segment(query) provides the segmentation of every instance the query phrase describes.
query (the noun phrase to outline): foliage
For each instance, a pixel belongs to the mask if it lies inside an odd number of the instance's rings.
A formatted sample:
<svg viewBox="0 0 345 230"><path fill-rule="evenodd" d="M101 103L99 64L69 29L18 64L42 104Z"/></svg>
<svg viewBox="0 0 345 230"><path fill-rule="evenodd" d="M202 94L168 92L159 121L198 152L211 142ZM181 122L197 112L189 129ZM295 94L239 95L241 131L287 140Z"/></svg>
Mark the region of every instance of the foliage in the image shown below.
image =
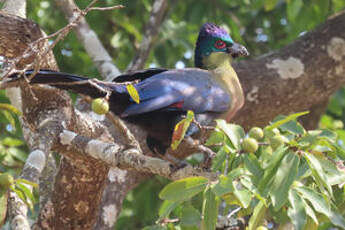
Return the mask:
<svg viewBox="0 0 345 230"><path fill-rule="evenodd" d="M239 210L234 217L250 216L248 229L251 230L263 225L264 220L283 226L291 221L297 230L309 229L315 229L319 226L326 225L332 227L345 228L345 164L345 147L334 130L322 129L306 131L295 119L307 113L299 113L286 116L280 116L264 129L264 139L259 142L260 147L255 152L246 153L240 143L247 138L241 126L226 123L220 120L214 132L208 141L208 145L218 152L213 166L213 170L220 173L217 180L211 181L203 177L192 177L172 182L162 189L159 196L164 200L160 212L160 217L157 223L162 229L172 229L164 224L170 221L166 219L179 219L174 225L176 229L215 229L218 216L219 204L223 205L221 216L226 216L235 210ZM282 142L277 146L273 146L272 139L278 135L285 137L287 142ZM195 196L202 194L202 200L193 200ZM309 222L313 222L315 227L311 228ZM216 158L222 158L221 162ZM173 210L184 210L179 212Z"/></svg>

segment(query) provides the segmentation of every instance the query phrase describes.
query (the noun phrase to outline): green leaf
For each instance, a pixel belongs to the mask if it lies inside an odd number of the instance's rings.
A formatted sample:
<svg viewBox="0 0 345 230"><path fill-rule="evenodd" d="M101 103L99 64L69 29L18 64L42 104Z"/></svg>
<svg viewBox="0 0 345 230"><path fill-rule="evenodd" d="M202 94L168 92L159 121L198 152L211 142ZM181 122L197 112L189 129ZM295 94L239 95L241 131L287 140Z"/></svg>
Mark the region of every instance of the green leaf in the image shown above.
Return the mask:
<svg viewBox="0 0 345 230"><path fill-rule="evenodd" d="M33 206L35 202L35 199L31 190L32 189L30 189L24 185L19 183L16 183L16 189L21 190L25 197L25 199L23 200L33 213Z"/></svg>
<svg viewBox="0 0 345 230"><path fill-rule="evenodd" d="M10 137L6 137L2 140L2 144L12 147L16 147L21 146L25 143L21 140Z"/></svg>
<svg viewBox="0 0 345 230"><path fill-rule="evenodd" d="M175 127L174 130L171 143L171 148L175 151L183 139L190 125L194 118L194 112L190 110L188 110L186 118L178 122Z"/></svg>
<svg viewBox="0 0 345 230"><path fill-rule="evenodd" d="M288 0L287 7L287 16L290 21L294 21L298 15L303 6L303 1L299 0Z"/></svg>
<svg viewBox="0 0 345 230"><path fill-rule="evenodd" d="M31 186L35 188L38 188L38 184L25 179L19 178L17 180L16 178L16 183L26 184Z"/></svg>
<svg viewBox="0 0 345 230"><path fill-rule="evenodd" d="M181 204L181 202L177 202L168 200L164 200L161 206L160 205L159 214L159 219L163 219L168 217L173 210L179 205Z"/></svg>
<svg viewBox="0 0 345 230"><path fill-rule="evenodd" d="M164 226L158 225L155 225L151 226L147 226L142 229L143 230L166 230L168 229Z"/></svg>
<svg viewBox="0 0 345 230"><path fill-rule="evenodd" d="M287 148L282 145L283 146L278 147L278 148L272 155L272 159L264 170L264 174L262 179L259 183L258 187L259 191L263 194L265 194L270 190L271 186L271 182L272 182L278 167L279 166L281 161L285 155Z"/></svg>
<svg viewBox="0 0 345 230"><path fill-rule="evenodd" d="M294 121L290 121L280 126L280 128L282 131L286 131L296 135L300 135L305 134L306 131L305 130L302 125L300 125L297 121L293 120Z"/></svg>
<svg viewBox="0 0 345 230"><path fill-rule="evenodd" d="M126 85L126 88L131 98L138 104L140 103L140 97L138 92L134 86L130 84Z"/></svg>
<svg viewBox="0 0 345 230"><path fill-rule="evenodd" d="M303 112L292 114L288 116L285 117L285 118L273 123L274 124L268 125L266 129L270 130L274 130L272 129L277 128L281 126L290 121L294 120L299 117L305 115L309 113L309 111L304 111L306 112Z"/></svg>
<svg viewBox="0 0 345 230"><path fill-rule="evenodd" d="M228 154L228 148L227 148L223 146L217 153L215 157L212 161L212 171L216 171L220 169L224 163Z"/></svg>
<svg viewBox="0 0 345 230"><path fill-rule="evenodd" d="M244 208L248 208L252 198L252 193L248 190L243 188L239 189L237 189L237 186L234 186L234 194L240 202L242 207Z"/></svg>
<svg viewBox="0 0 345 230"><path fill-rule="evenodd" d="M222 196L227 193L233 192L234 190L233 184L232 184L235 179L244 174L245 174L245 172L243 168L237 168L233 170L226 176L222 175L220 175L218 183L212 186L212 189L214 193L218 196Z"/></svg>
<svg viewBox="0 0 345 230"><path fill-rule="evenodd" d="M228 137L236 150L240 150L241 148L241 139L245 137L245 133L242 127L238 125L232 124L228 124L223 120L216 120L217 124L217 127L223 131Z"/></svg>
<svg viewBox="0 0 345 230"><path fill-rule="evenodd" d="M315 223L318 225L319 224L318 220L314 211L304 199L302 199L302 201L303 203L307 214L314 222Z"/></svg>
<svg viewBox="0 0 345 230"><path fill-rule="evenodd" d="M335 141L336 141L337 137L337 136L336 132L330 131L332 130L325 129L321 129L319 134L319 137L323 137L332 142Z"/></svg>
<svg viewBox="0 0 345 230"><path fill-rule="evenodd" d="M201 229L204 230L212 230L216 229L216 225L217 221L218 213L219 200L211 190L210 187L207 187L204 192L203 200L202 217Z"/></svg>
<svg viewBox="0 0 345 230"><path fill-rule="evenodd" d="M322 195L319 193L310 188L303 186L299 187L294 188L301 194L303 198L308 200L312 205L316 211L323 214L328 217L333 224L339 227L344 228L345 228L345 220L342 216L341 214L334 212L324 199Z"/></svg>
<svg viewBox="0 0 345 230"><path fill-rule="evenodd" d="M325 188L326 188L330 195L333 197L333 193L331 185L327 179L328 179L326 173L325 173L321 164L318 159L314 155L309 153L305 153L303 156L305 157L314 177L316 182L318 185L322 190Z"/></svg>
<svg viewBox="0 0 345 230"><path fill-rule="evenodd" d="M25 203L26 203L26 198L23 191L22 191L14 186L10 186L10 189L14 192L15 192L18 197Z"/></svg>
<svg viewBox="0 0 345 230"><path fill-rule="evenodd" d="M187 200L191 198L199 193L205 189L208 183L208 179L203 177L188 177L190 178L186 178L179 180L175 181L165 186L159 194L159 197L164 200L177 201L182 201Z"/></svg>
<svg viewBox="0 0 345 230"><path fill-rule="evenodd" d="M210 146L218 144L222 144L224 141L224 133L220 132L222 131L216 130L212 132L210 136L207 140L205 144L206 146Z"/></svg>
<svg viewBox="0 0 345 230"><path fill-rule="evenodd" d="M289 189L289 201L291 205L288 210L288 216L290 217L291 221L294 225L296 230L303 230L307 222L307 215L305 207L305 204L302 199L295 190L291 189L290 191Z"/></svg>
<svg viewBox="0 0 345 230"><path fill-rule="evenodd" d="M258 160L254 154L252 153L248 154L246 154L244 158L244 164L245 166L248 170L253 176L255 179L255 183L257 183L262 177L264 173L263 169L262 169Z"/></svg>
<svg viewBox="0 0 345 230"><path fill-rule="evenodd" d="M0 189L0 228L4 225L7 211L8 203L8 190L6 189Z"/></svg>
<svg viewBox="0 0 345 230"><path fill-rule="evenodd" d="M245 175L242 175L240 179L241 184L245 187L259 200L264 202L265 206L267 206L267 202L265 198L263 197L262 197L257 188L253 183L253 178L249 176Z"/></svg>
<svg viewBox="0 0 345 230"><path fill-rule="evenodd" d="M255 207L252 215L250 218L248 225L248 230L256 230L258 226L260 226L264 220L264 219L266 215L267 208L262 201L259 201Z"/></svg>
<svg viewBox="0 0 345 230"><path fill-rule="evenodd" d="M290 187L294 181L297 175L298 167L299 163L299 159L294 153L290 152L289 152L283 159L275 174L271 189L270 194L272 200L272 204L274 208L275 211L277 211L284 205L288 198L288 194Z"/></svg>
<svg viewBox="0 0 345 230"><path fill-rule="evenodd" d="M334 163L333 163L329 160L324 159L320 157L315 156L318 160L321 165L322 168L325 173L327 182L332 186L335 185L339 185L343 183L345 183L345 172L343 171L338 170L338 169Z"/></svg>
<svg viewBox="0 0 345 230"><path fill-rule="evenodd" d="M264 5L264 7L265 11L269 11L273 10L279 1L280 0L265 0Z"/></svg>
<svg viewBox="0 0 345 230"><path fill-rule="evenodd" d="M182 211L182 215L180 220L181 222L181 226L197 226L200 224L201 220L201 216L200 212L191 205L186 205L188 206L183 207Z"/></svg>
<svg viewBox="0 0 345 230"><path fill-rule="evenodd" d="M27 158L27 153L22 150L18 148L12 147L11 147L7 149L7 153L14 157L15 158L25 163Z"/></svg>
<svg viewBox="0 0 345 230"><path fill-rule="evenodd" d="M0 103L0 110L6 110L11 112L19 116L22 114L15 106L8 104L6 104Z"/></svg>
<svg viewBox="0 0 345 230"><path fill-rule="evenodd" d="M15 119L11 113L5 110L0 110L0 111L4 116L8 122L9 122L13 129L14 131L16 128L16 123Z"/></svg>

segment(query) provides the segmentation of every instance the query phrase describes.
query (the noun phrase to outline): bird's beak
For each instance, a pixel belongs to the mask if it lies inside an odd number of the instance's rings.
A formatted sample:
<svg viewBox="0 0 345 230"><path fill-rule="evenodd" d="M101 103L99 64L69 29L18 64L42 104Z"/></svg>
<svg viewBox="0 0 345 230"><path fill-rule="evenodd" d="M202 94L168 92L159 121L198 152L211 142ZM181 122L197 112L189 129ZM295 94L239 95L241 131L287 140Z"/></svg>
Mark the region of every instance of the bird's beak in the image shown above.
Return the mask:
<svg viewBox="0 0 345 230"><path fill-rule="evenodd" d="M232 45L227 47L227 52L234 58L244 56L249 56L249 53L245 47L237 43L233 43Z"/></svg>

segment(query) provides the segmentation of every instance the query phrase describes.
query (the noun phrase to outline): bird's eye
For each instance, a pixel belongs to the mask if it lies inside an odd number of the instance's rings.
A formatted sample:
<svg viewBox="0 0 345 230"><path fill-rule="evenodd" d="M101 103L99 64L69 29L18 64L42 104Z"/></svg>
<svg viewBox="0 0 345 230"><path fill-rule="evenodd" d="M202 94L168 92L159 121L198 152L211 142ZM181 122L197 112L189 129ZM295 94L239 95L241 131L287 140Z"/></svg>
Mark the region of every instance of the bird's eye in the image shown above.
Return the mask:
<svg viewBox="0 0 345 230"><path fill-rule="evenodd" d="M216 41L214 46L216 47L214 48L220 49L224 49L226 47L226 43L225 42L221 40L218 40Z"/></svg>

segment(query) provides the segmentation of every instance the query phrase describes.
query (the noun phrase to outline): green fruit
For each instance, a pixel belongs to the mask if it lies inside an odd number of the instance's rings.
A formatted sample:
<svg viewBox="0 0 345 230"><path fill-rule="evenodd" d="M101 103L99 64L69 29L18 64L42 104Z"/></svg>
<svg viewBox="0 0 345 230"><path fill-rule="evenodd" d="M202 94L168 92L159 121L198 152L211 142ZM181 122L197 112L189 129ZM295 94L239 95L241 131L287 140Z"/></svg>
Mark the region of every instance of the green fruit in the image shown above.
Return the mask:
<svg viewBox="0 0 345 230"><path fill-rule="evenodd" d="M14 179L13 178L10 174L4 173L0 175L0 187L4 188L8 188L10 186L14 183Z"/></svg>
<svg viewBox="0 0 345 230"><path fill-rule="evenodd" d="M287 140L284 136L280 135L276 135L271 138L270 139L270 143L273 150L277 149L278 147L286 142L287 142Z"/></svg>
<svg viewBox="0 0 345 230"><path fill-rule="evenodd" d="M278 128L274 128L273 130L272 128L272 132L276 135L279 135L280 133L280 132Z"/></svg>
<svg viewBox="0 0 345 230"><path fill-rule="evenodd" d="M260 226L255 229L257 230L268 230L268 228L264 226Z"/></svg>
<svg viewBox="0 0 345 230"><path fill-rule="evenodd" d="M265 128L264 131L264 136L270 139L271 138L276 135L280 135L280 133L279 129L275 128L271 130L272 129Z"/></svg>
<svg viewBox="0 0 345 230"><path fill-rule="evenodd" d="M249 137L251 137L257 140L259 140L263 139L264 135L264 133L262 129L258 127L254 127L250 129L249 134L248 132Z"/></svg>
<svg viewBox="0 0 345 230"><path fill-rule="evenodd" d="M256 139L249 137L248 137L244 139L241 144L243 150L247 153L252 153L257 151L258 147L258 143Z"/></svg>
<svg viewBox="0 0 345 230"><path fill-rule="evenodd" d="M108 101L103 98L98 98L93 100L91 105L92 111L96 113L97 114L101 115L106 114L109 110L109 106Z"/></svg>

